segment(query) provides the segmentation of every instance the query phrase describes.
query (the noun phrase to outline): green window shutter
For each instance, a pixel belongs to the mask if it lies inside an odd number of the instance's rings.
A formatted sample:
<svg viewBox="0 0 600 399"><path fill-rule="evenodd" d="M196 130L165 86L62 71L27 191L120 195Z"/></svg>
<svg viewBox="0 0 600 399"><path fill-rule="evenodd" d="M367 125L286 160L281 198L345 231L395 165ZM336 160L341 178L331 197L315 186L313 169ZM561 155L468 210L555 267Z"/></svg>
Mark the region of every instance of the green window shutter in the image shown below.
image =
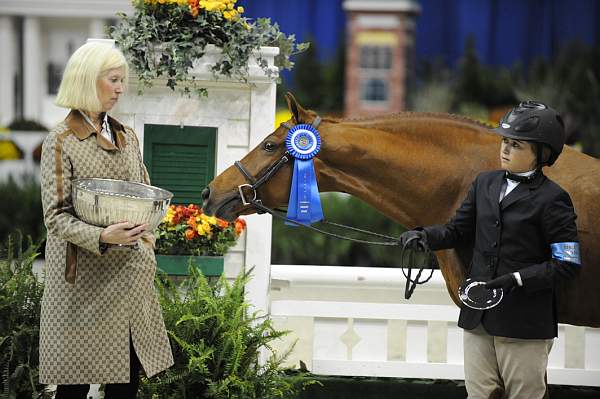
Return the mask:
<svg viewBox="0 0 600 399"><path fill-rule="evenodd" d="M217 128L203 127L160 125L146 124L144 128L144 162L148 170L152 184L170 191L174 193L173 203L180 204L195 203L201 205L201 192L214 177L215 169L216 137Z"/></svg>

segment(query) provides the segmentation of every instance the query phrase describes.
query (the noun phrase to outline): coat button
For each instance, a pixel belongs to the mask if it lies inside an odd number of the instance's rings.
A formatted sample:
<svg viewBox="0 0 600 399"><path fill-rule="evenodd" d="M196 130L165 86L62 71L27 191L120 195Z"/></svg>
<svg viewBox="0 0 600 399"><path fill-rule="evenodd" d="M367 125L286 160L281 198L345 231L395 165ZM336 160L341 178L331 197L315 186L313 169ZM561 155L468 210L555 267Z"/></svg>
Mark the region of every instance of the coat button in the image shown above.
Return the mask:
<svg viewBox="0 0 600 399"><path fill-rule="evenodd" d="M494 225L498 227L500 225L500 221L497 219L496 221L495 219Z"/></svg>
<svg viewBox="0 0 600 399"><path fill-rule="evenodd" d="M497 247L497 243L495 240L492 244L492 247L495 247L493 248Z"/></svg>

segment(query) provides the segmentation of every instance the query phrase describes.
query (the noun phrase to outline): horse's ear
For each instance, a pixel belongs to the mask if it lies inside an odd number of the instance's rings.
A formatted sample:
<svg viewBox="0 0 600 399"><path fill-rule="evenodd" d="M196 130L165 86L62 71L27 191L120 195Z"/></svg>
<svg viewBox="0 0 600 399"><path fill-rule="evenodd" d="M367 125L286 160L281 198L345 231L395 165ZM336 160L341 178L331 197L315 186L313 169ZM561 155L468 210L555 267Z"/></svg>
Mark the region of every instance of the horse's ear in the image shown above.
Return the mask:
<svg viewBox="0 0 600 399"><path fill-rule="evenodd" d="M291 92L287 92L285 96L288 106L289 111L291 112L297 124L298 123L302 123L302 120L306 118L307 113L297 101Z"/></svg>

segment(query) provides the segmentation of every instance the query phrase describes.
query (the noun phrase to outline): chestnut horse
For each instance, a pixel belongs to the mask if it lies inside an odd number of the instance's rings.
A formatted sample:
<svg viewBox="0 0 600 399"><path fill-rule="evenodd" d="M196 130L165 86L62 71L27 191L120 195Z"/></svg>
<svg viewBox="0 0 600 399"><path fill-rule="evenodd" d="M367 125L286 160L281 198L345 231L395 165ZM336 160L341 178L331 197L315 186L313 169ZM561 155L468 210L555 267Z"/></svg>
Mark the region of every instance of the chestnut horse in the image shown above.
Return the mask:
<svg viewBox="0 0 600 399"><path fill-rule="evenodd" d="M450 219L463 200L470 185L479 172L499 168L500 137L490 132L489 127L463 117L445 114L417 113L408 112L363 119L337 120L324 118L318 128L322 141L322 147L314 162L320 192L343 192L356 196L407 228L444 223ZM560 323L600 327L600 228L594 223L600 223L600 161L567 147L553 168L546 168L545 173L571 194L578 218L577 222L583 266L580 273L574 280L560 281L557 293L559 318ZM243 205L237 187L248 182L239 170L232 166L214 179L203 193L205 213L231 220L239 215L256 212L251 206ZM284 154L287 128L280 126L242 159L241 163L252 177L259 177ZM470 260L472 248L440 251L436 253L450 296L458 305L457 288L465 277L466 266ZM293 162L288 162L257 190L259 197L267 207L287 206L290 189ZM289 93L286 97L293 118L287 124L312 123L318 116L312 111L304 110Z"/></svg>

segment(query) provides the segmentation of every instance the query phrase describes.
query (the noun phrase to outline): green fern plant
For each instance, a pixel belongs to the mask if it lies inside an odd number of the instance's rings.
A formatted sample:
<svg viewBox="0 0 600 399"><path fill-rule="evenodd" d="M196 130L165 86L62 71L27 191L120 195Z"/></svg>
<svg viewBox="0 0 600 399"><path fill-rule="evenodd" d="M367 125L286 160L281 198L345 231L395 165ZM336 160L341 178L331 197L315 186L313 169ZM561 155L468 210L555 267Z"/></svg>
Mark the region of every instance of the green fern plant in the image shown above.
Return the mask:
<svg viewBox="0 0 600 399"><path fill-rule="evenodd" d="M39 329L41 300L43 291L43 285L32 272L32 264L39 254L39 244L33 244L31 238L28 238L28 245L24 249L22 244L23 238L19 232L9 236L6 244L0 248L0 398L5 399L28 398L38 398L44 396L44 386L39 383L38 374L39 358L38 354L39 344Z"/></svg>
<svg viewBox="0 0 600 399"><path fill-rule="evenodd" d="M250 272L243 272L231 283L223 276L212 284L190 264L190 276L178 287L162 275L157 278L156 285L176 364L161 375L148 379L143 379L139 397L148 399L205 398L223 399L228 398L249 399L294 398L304 386L313 383L303 374L287 375L281 368L287 354L277 355L273 353L270 343L288 332L274 330L270 319L250 310L244 296L244 287L250 277ZM263 362L259 361L262 353L269 353L269 358Z"/></svg>

